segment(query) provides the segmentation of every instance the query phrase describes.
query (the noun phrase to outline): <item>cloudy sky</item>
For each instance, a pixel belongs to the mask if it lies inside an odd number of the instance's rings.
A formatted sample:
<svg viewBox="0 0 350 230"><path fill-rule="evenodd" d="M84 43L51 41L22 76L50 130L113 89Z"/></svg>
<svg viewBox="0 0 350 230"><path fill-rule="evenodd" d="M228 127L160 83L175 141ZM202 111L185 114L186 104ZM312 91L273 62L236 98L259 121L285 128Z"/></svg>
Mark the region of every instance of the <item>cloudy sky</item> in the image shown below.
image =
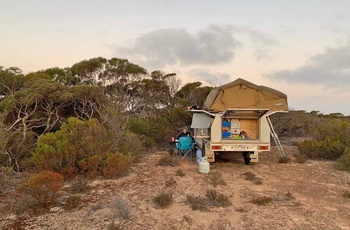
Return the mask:
<svg viewBox="0 0 350 230"><path fill-rule="evenodd" d="M72 66L76 62L100 56L107 58L126 58L150 71L158 69L167 73L174 72L186 83L196 81L219 86L241 77L256 84L272 87L287 94L290 109L311 111L316 110L326 114L337 112L350 116L350 0L344 0L219 0L213 1L203 0L44 0L0 0L0 67L18 66L26 73L55 66L62 67Z"/></svg>

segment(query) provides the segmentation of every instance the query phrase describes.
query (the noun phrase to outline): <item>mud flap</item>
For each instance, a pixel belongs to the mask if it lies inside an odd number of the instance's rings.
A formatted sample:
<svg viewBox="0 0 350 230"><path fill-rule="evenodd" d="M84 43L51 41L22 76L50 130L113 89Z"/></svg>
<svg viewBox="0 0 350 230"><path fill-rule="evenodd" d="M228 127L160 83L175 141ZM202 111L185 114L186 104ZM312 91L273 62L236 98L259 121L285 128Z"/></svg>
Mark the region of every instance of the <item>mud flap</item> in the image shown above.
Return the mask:
<svg viewBox="0 0 350 230"><path fill-rule="evenodd" d="M259 152L255 152L251 154L250 155L250 162L258 162L258 156Z"/></svg>

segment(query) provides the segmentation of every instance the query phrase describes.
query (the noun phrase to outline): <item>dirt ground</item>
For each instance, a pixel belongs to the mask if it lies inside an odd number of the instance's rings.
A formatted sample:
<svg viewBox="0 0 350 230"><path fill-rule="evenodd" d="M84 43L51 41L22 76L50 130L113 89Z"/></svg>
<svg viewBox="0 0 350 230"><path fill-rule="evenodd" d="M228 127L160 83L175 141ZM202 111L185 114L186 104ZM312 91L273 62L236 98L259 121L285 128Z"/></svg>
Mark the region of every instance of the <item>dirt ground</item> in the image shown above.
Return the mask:
<svg viewBox="0 0 350 230"><path fill-rule="evenodd" d="M5 229L99 229L175 229L284 229L350 229L350 199L343 196L345 192L350 190L350 176L348 172L333 170L333 162L317 161L307 161L303 164L297 163L293 155L298 150L293 146L284 146L284 150L291 159L290 163L278 163L279 153L275 150L260 154L259 162L255 164L245 165L242 158L210 164L210 174L199 174L196 161L183 160L175 167L156 166L157 160L169 154L164 151L151 154L138 163L132 166L130 173L125 177L115 180L96 180L91 182L92 189L87 193L81 195L83 200L80 206L68 212L59 206L51 209L48 213L33 217L26 215L16 216L8 210L0 216L0 228ZM188 195L204 197L208 189L214 189L218 192L227 196L231 204L227 207L213 207L207 211L193 210L186 200ZM163 191L171 192L173 196L173 203L168 207L160 208L155 205L154 198ZM209 178L214 172L219 172L226 184L214 187L210 182ZM11 193L1 194L0 211L9 204L4 201L11 197ZM255 175L255 180L246 180L246 175ZM270 201L258 204L253 202L260 199ZM186 174L180 177L176 173L180 169Z"/></svg>

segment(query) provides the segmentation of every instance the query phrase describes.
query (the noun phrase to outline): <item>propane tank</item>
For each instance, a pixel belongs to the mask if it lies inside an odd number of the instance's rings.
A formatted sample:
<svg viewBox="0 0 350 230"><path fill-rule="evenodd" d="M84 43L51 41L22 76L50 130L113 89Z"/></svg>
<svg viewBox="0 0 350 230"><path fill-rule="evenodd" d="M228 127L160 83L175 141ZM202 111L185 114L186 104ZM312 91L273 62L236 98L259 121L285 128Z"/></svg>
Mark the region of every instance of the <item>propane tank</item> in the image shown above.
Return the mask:
<svg viewBox="0 0 350 230"><path fill-rule="evenodd" d="M205 174L209 173L210 169L210 165L208 161L207 162L207 157L202 157L199 163L199 172Z"/></svg>

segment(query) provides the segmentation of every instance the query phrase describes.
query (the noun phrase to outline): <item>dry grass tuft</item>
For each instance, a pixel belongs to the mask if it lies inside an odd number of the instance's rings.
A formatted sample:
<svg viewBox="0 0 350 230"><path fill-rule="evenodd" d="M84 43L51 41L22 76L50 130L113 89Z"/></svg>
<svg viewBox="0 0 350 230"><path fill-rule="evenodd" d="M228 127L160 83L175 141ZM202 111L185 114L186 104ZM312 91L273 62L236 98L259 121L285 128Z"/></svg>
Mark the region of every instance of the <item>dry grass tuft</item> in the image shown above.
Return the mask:
<svg viewBox="0 0 350 230"><path fill-rule="evenodd" d="M64 203L64 208L67 210L71 210L78 207L80 205L81 201L81 197L79 196L72 196L68 197L65 204Z"/></svg>
<svg viewBox="0 0 350 230"><path fill-rule="evenodd" d="M345 190L342 195L344 198L350 198L350 191L349 190Z"/></svg>
<svg viewBox="0 0 350 230"><path fill-rule="evenodd" d="M231 205L231 203L226 195L218 193L215 189L210 189L206 191L206 193L205 197L194 196L192 195L187 195L187 199L186 202L191 205L192 210L209 211L211 207L227 207Z"/></svg>
<svg viewBox="0 0 350 230"><path fill-rule="evenodd" d="M211 184L215 187L217 187L219 185L226 185L226 182L223 180L222 175L221 173L217 172L211 172L208 177Z"/></svg>
<svg viewBox="0 0 350 230"><path fill-rule="evenodd" d="M156 196L153 200L156 205L161 208L164 208L170 206L173 202L173 194L169 192L162 192Z"/></svg>
<svg viewBox="0 0 350 230"><path fill-rule="evenodd" d="M79 176L74 179L69 188L70 192L73 193L82 193L87 192L90 188L90 187L86 178L81 176Z"/></svg>
<svg viewBox="0 0 350 230"><path fill-rule="evenodd" d="M118 197L114 197L111 201L111 207L117 209L120 215L121 216L125 219L130 219L131 215L131 208L126 204L122 198Z"/></svg>
<svg viewBox="0 0 350 230"><path fill-rule="evenodd" d="M172 177L170 178L165 182L165 186L168 187L176 186L177 183L176 180Z"/></svg>
<svg viewBox="0 0 350 230"><path fill-rule="evenodd" d="M252 181L254 184L261 185L263 182L263 180L255 175L255 174L249 171L249 172L244 173L243 175L244 175L246 180Z"/></svg>
<svg viewBox="0 0 350 230"><path fill-rule="evenodd" d="M178 169L175 174L177 176L184 177L185 176L185 172L181 169Z"/></svg>
<svg viewBox="0 0 350 230"><path fill-rule="evenodd" d="M160 158L157 163L156 165L159 166L170 166L174 167L178 165L179 163L177 159L174 159L170 156L165 156L161 158Z"/></svg>
<svg viewBox="0 0 350 230"><path fill-rule="evenodd" d="M279 157L278 163L289 163L291 159L289 157L285 156L283 157Z"/></svg>
<svg viewBox="0 0 350 230"><path fill-rule="evenodd" d="M259 205L266 205L270 203L271 201L272 203L272 198L267 196L262 196L258 197L253 197L253 200L252 198L251 203Z"/></svg>

